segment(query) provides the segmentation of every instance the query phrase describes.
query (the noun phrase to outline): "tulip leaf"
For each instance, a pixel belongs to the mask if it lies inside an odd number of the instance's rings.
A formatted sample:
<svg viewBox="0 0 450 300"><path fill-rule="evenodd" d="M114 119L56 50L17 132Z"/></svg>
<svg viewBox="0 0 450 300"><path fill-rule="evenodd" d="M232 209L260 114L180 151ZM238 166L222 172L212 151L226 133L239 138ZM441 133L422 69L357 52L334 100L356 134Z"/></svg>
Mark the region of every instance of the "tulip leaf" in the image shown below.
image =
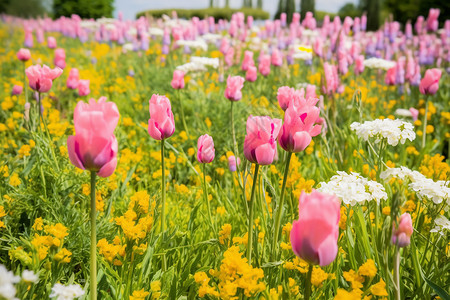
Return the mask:
<svg viewBox="0 0 450 300"><path fill-rule="evenodd" d="M444 289L440 287L424 276L423 277L424 279L427 283L435 292L441 299L446 300L450 300L450 296Z"/></svg>

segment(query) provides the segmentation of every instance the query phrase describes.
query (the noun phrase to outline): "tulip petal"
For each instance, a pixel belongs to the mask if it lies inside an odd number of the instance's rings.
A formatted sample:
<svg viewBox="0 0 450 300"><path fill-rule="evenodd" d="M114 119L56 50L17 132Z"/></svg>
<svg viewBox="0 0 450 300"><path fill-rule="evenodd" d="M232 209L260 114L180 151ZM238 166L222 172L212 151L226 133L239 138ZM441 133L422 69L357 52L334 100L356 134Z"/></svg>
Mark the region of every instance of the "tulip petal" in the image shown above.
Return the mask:
<svg viewBox="0 0 450 300"><path fill-rule="evenodd" d="M72 164L77 167L84 170L85 168L82 163L78 155L77 151L76 147L77 148L75 136L69 136L67 142L68 152L69 158Z"/></svg>
<svg viewBox="0 0 450 300"><path fill-rule="evenodd" d="M321 266L325 266L333 262L336 257L338 251L337 240L334 236L330 234L327 237L319 247L318 251L319 261L320 261L319 265Z"/></svg>
<svg viewBox="0 0 450 300"><path fill-rule="evenodd" d="M117 164L117 157L114 157L114 158L102 167L97 174L98 176L103 177L108 177L112 175L116 168Z"/></svg>
<svg viewBox="0 0 450 300"><path fill-rule="evenodd" d="M302 131L298 132L296 132L293 137L294 147L294 152L300 152L306 149L310 143L311 143L312 139L308 132Z"/></svg>
<svg viewBox="0 0 450 300"><path fill-rule="evenodd" d="M275 153L275 151L273 147L268 143L267 143L257 147L255 150L255 154L258 164L263 165L268 165L272 163L274 159Z"/></svg>

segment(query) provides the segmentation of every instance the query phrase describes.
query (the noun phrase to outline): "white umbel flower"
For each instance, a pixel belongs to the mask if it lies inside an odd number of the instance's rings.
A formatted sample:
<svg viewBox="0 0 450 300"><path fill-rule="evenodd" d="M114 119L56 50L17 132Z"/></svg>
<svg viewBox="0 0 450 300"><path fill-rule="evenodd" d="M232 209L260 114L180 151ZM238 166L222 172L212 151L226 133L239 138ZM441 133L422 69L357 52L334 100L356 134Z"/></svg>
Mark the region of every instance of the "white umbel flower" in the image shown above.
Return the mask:
<svg viewBox="0 0 450 300"><path fill-rule="evenodd" d="M365 60L364 61L364 66L368 68L381 69L388 70L395 66L396 64L396 62L378 58L373 57Z"/></svg>
<svg viewBox="0 0 450 300"><path fill-rule="evenodd" d="M436 232L441 234L442 235L446 234L445 233L444 230L449 231L450 231L450 220L448 220L445 216L439 215L435 220L435 225L436 225L432 230L431 228L430 232Z"/></svg>
<svg viewBox="0 0 450 300"><path fill-rule="evenodd" d="M26 282L33 283L37 283L39 279L39 276L32 271L28 270L24 270L22 273L22 280Z"/></svg>
<svg viewBox="0 0 450 300"><path fill-rule="evenodd" d="M343 171L337 171L338 175L332 176L329 182L321 182L318 191L339 196L345 204L354 205L358 203L362 204L366 202L374 200L378 203L382 199L387 199L387 195L384 188L381 184L363 177L358 173L353 172L349 174Z"/></svg>
<svg viewBox="0 0 450 300"><path fill-rule="evenodd" d="M413 141L416 137L413 124L408 122L403 121L398 119L393 120L389 119L377 119L373 121L367 121L362 124L358 122L355 122L350 125L351 130L354 130L358 136L366 141L370 138L375 138L375 143L379 143L384 138L386 138L389 145L395 146L399 143L404 144L407 139Z"/></svg>
<svg viewBox="0 0 450 300"><path fill-rule="evenodd" d="M198 49L202 49L203 51L207 51L208 49L208 44L202 39L198 39L196 40L179 40L175 43L179 46L187 46L190 48Z"/></svg>
<svg viewBox="0 0 450 300"><path fill-rule="evenodd" d="M0 297L2 297L8 300L14 300L19 299L15 297L16 293L16 289L14 285L14 284L19 282L20 281L20 277L13 274L13 272L7 270L5 266L4 265L0 265Z"/></svg>
<svg viewBox="0 0 450 300"><path fill-rule="evenodd" d="M402 166L403 167L397 168L389 168L381 173L379 177L386 181L392 178L396 178L402 180L409 180L410 182L408 185L409 188L416 192L416 195L420 198L427 198L432 200L435 204L439 204L446 200L450 205L450 191L449 182L441 181L436 181L436 182L431 179L426 177L418 171L414 171Z"/></svg>
<svg viewBox="0 0 450 300"><path fill-rule="evenodd" d="M82 289L80 285L76 284L67 285L67 286L58 283L53 286L52 291L50 295L50 299L51 298L57 297L56 300L72 300L76 298L81 297L85 293Z"/></svg>
<svg viewBox="0 0 450 300"><path fill-rule="evenodd" d="M216 70L219 66L219 60L218 58L200 57L196 56L192 56L191 58L190 56L190 61L196 63L203 64L203 65L212 67Z"/></svg>

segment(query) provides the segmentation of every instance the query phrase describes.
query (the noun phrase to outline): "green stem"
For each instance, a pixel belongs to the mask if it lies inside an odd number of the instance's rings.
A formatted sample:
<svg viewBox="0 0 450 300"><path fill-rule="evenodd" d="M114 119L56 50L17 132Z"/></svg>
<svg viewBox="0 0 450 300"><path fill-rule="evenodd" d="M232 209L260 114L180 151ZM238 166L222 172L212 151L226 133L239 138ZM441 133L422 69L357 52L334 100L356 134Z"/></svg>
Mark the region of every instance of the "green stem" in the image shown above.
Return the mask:
<svg viewBox="0 0 450 300"><path fill-rule="evenodd" d="M161 197L161 230L162 240L164 243L165 212L165 188L166 190L165 181L165 175L164 154L164 140L165 139L161 140L161 158L162 176ZM163 262L162 269L164 273L166 270L166 258L164 254L163 256Z"/></svg>
<svg viewBox="0 0 450 300"><path fill-rule="evenodd" d="M424 118L423 126L422 141L422 149L425 148L426 140L426 133L427 121L428 103L428 98L427 96L426 102Z"/></svg>
<svg viewBox="0 0 450 300"><path fill-rule="evenodd" d="M309 267L306 280L305 282L304 299L304 300L308 300L310 299L311 291L311 279L313 267L312 263L311 265L310 263Z"/></svg>
<svg viewBox="0 0 450 300"><path fill-rule="evenodd" d="M248 230L248 245L247 254L248 264L251 265L252 252L253 238L253 228L254 200L254 196L257 184L258 175L259 169L259 164L255 164L255 170L252 189L250 201L249 221L247 222L249 223Z"/></svg>
<svg viewBox="0 0 450 300"><path fill-rule="evenodd" d="M186 134L188 138L188 140L190 140L190 136L189 133L188 128L185 121L184 112L181 96L181 92L179 88L177 91L177 92L179 100L181 113L181 117L182 121Z"/></svg>
<svg viewBox="0 0 450 300"><path fill-rule="evenodd" d="M239 156L238 151L238 147L236 141L235 135L234 120L233 108L234 106L234 101L230 101L231 103L231 113L230 111L231 117L231 128L232 132L233 150L236 162L236 170L238 181L238 183L242 191L244 200L245 200L245 187L242 179L242 181L241 182L240 170L238 162L238 158Z"/></svg>
<svg viewBox="0 0 450 300"><path fill-rule="evenodd" d="M209 201L207 192L206 177L206 165L207 164L203 163L203 187L204 201L206 202L207 206L209 220L212 231L215 232L214 226L212 221L210 204Z"/></svg>
<svg viewBox="0 0 450 300"><path fill-rule="evenodd" d="M400 285L400 254L399 247L397 246L395 246L395 250L394 259L395 259L394 264L394 280L395 298L397 300L401 300Z"/></svg>
<svg viewBox="0 0 450 300"><path fill-rule="evenodd" d="M90 272L91 300L97 300L97 281L96 274L97 276L96 253L96 243L97 245L96 238L96 194L95 190L96 180L96 175L95 171L91 171L91 205L90 209L91 209L90 213L91 225L91 234L90 257Z"/></svg>
<svg viewBox="0 0 450 300"><path fill-rule="evenodd" d="M273 259L277 256L278 244L278 240L280 229L280 225L283 208L285 191L287 179L289 171L289 167L291 158L293 153L292 152L288 152L285 168L284 173L284 175L282 187L280 198L280 200L277 207L275 223L274 230L274 238L272 248L272 259Z"/></svg>

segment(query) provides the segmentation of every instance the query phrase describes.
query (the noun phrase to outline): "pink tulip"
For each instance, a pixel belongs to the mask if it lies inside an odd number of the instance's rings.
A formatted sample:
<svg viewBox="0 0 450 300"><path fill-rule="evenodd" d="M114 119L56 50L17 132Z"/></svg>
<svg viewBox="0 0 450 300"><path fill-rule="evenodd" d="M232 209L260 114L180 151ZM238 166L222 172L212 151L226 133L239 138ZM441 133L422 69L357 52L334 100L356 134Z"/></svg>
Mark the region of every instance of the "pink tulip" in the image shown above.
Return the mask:
<svg viewBox="0 0 450 300"><path fill-rule="evenodd" d="M172 88L177 89L183 89L185 86L184 78L185 74L183 71L179 70L174 70L173 74L173 78L171 84Z"/></svg>
<svg viewBox="0 0 450 300"><path fill-rule="evenodd" d="M249 66L246 73L246 77L245 80L252 82L256 81L257 77L257 68L254 66Z"/></svg>
<svg viewBox="0 0 450 300"><path fill-rule="evenodd" d="M64 69L66 65L65 59L66 59L65 49L59 48L54 51L55 58L54 56L54 64L58 67L62 69Z"/></svg>
<svg viewBox="0 0 450 300"><path fill-rule="evenodd" d="M424 78L420 81L419 90L421 94L428 95L434 95L437 91L439 87L439 81L443 72L439 69L435 68L431 69L426 70Z"/></svg>
<svg viewBox="0 0 450 300"><path fill-rule="evenodd" d="M312 98L317 98L316 93L316 86L314 85L308 84L306 88L306 94L305 98L307 99Z"/></svg>
<svg viewBox="0 0 450 300"><path fill-rule="evenodd" d="M297 153L302 151L308 147L312 140L312 137L317 136L321 131L321 125L315 125L318 119L320 111L318 107L309 105L299 106L292 102L285 112L283 125L278 136L278 142L285 151Z"/></svg>
<svg viewBox="0 0 450 300"><path fill-rule="evenodd" d="M85 96L89 95L90 91L90 87L89 89L90 84L90 80L79 80L78 85L78 92L79 96Z"/></svg>
<svg viewBox="0 0 450 300"><path fill-rule="evenodd" d="M210 163L214 160L215 154L214 143L212 137L207 134L206 134L199 137L197 145L198 149L197 156L197 160L201 163Z"/></svg>
<svg viewBox="0 0 450 300"><path fill-rule="evenodd" d="M174 116L171 110L171 105L169 99L165 96L161 96L154 93L149 101L150 118L148 122L148 132L151 137L157 140L162 140L172 136L175 130Z"/></svg>
<svg viewBox="0 0 450 300"><path fill-rule="evenodd" d="M339 235L340 203L339 199L335 196L326 194L313 190L311 194L301 193L299 201L299 219L293 222L290 237L293 253L309 263L325 266L333 262L336 257L338 250L337 242Z"/></svg>
<svg viewBox="0 0 450 300"><path fill-rule="evenodd" d="M362 55L358 55L355 61L355 67L354 71L356 75L357 75L361 74L364 70L365 66L364 65L364 56Z"/></svg>
<svg viewBox="0 0 450 300"><path fill-rule="evenodd" d="M279 105L284 112L289 106L290 102L294 101L294 97L298 97L298 95L295 95L299 93L300 92L296 90L287 86L283 86L283 87L278 88L277 94L277 98Z"/></svg>
<svg viewBox="0 0 450 300"><path fill-rule="evenodd" d="M60 76L64 70L58 67L53 68L55 69L51 69L45 65L42 67L39 65L34 65L27 68L25 72L28 78L29 82L29 86L34 90L38 92L43 93L48 92L52 86L53 80Z"/></svg>
<svg viewBox="0 0 450 300"><path fill-rule="evenodd" d="M416 121L417 120L419 115L419 111L416 109L412 107L409 110L414 121Z"/></svg>
<svg viewBox="0 0 450 300"><path fill-rule="evenodd" d="M74 89L78 88L79 78L79 73L78 69L74 68L72 68L69 73L69 75L66 84L69 89Z"/></svg>
<svg viewBox="0 0 450 300"><path fill-rule="evenodd" d="M276 48L274 48L272 52L271 59L271 64L278 67L282 65L283 61L283 57L281 51Z"/></svg>
<svg viewBox="0 0 450 300"><path fill-rule="evenodd" d="M21 48L17 53L16 55L19 60L23 61L27 61L31 58L31 54L29 50L30 49Z"/></svg>
<svg viewBox="0 0 450 300"><path fill-rule="evenodd" d="M272 119L267 116L255 116L250 115L247 121L247 127L246 125L247 134L244 141L244 155L250 162L262 165L270 165L277 156L277 148L276 139L281 127L281 119Z"/></svg>
<svg viewBox="0 0 450 300"><path fill-rule="evenodd" d="M339 79L336 66L328 64L329 63L325 62L324 65L325 80L324 93L331 95L337 91L339 84Z"/></svg>
<svg viewBox="0 0 450 300"><path fill-rule="evenodd" d="M385 83L388 85L395 85L396 81L396 67L391 67L393 68L388 69L385 76Z"/></svg>
<svg viewBox="0 0 450 300"><path fill-rule="evenodd" d="M51 36L47 38L47 44L48 48L53 49L57 47L57 43L55 38Z"/></svg>
<svg viewBox="0 0 450 300"><path fill-rule="evenodd" d="M23 87L18 85L15 85L13 86L12 95L20 95L22 93L23 89Z"/></svg>
<svg viewBox="0 0 450 300"><path fill-rule="evenodd" d="M242 63L242 67L241 67L243 71L247 71L249 67L255 66L254 65L253 53L254 54L252 51L245 51L244 56L243 62Z"/></svg>
<svg viewBox="0 0 450 300"><path fill-rule="evenodd" d="M271 64L269 55L262 55L259 64L258 69L261 74L266 77L267 76L269 75L270 71L270 64Z"/></svg>
<svg viewBox="0 0 450 300"><path fill-rule="evenodd" d="M237 157L237 161L235 156L229 156L228 159L229 166L229 170L232 172L235 172L237 169L237 165L240 165L240 159L241 158Z"/></svg>
<svg viewBox="0 0 450 300"><path fill-rule="evenodd" d="M393 244L398 246L399 247L405 247L409 245L410 243L410 238L413 232L413 228L411 216L409 213L405 213L401 215L400 220L398 224L398 228L396 228L395 223L393 227L392 242Z"/></svg>
<svg viewBox="0 0 450 300"><path fill-rule="evenodd" d="M225 54L224 60L228 67L231 67L233 65L233 61L235 54L235 49L233 47L229 47L226 53Z"/></svg>
<svg viewBox="0 0 450 300"><path fill-rule="evenodd" d="M69 136L67 142L69 158L72 164L78 168L97 172L97 176L106 177L111 176L116 167L117 163L118 144L114 132L120 116L116 105L112 102L106 102L106 97L101 97L97 102L91 98L89 104L79 101L75 109L74 118L75 136Z"/></svg>
<svg viewBox="0 0 450 300"><path fill-rule="evenodd" d="M225 97L231 101L238 101L242 98L242 94L241 89L243 88L245 79L243 77L239 76L229 76L227 79L227 85L224 93Z"/></svg>

